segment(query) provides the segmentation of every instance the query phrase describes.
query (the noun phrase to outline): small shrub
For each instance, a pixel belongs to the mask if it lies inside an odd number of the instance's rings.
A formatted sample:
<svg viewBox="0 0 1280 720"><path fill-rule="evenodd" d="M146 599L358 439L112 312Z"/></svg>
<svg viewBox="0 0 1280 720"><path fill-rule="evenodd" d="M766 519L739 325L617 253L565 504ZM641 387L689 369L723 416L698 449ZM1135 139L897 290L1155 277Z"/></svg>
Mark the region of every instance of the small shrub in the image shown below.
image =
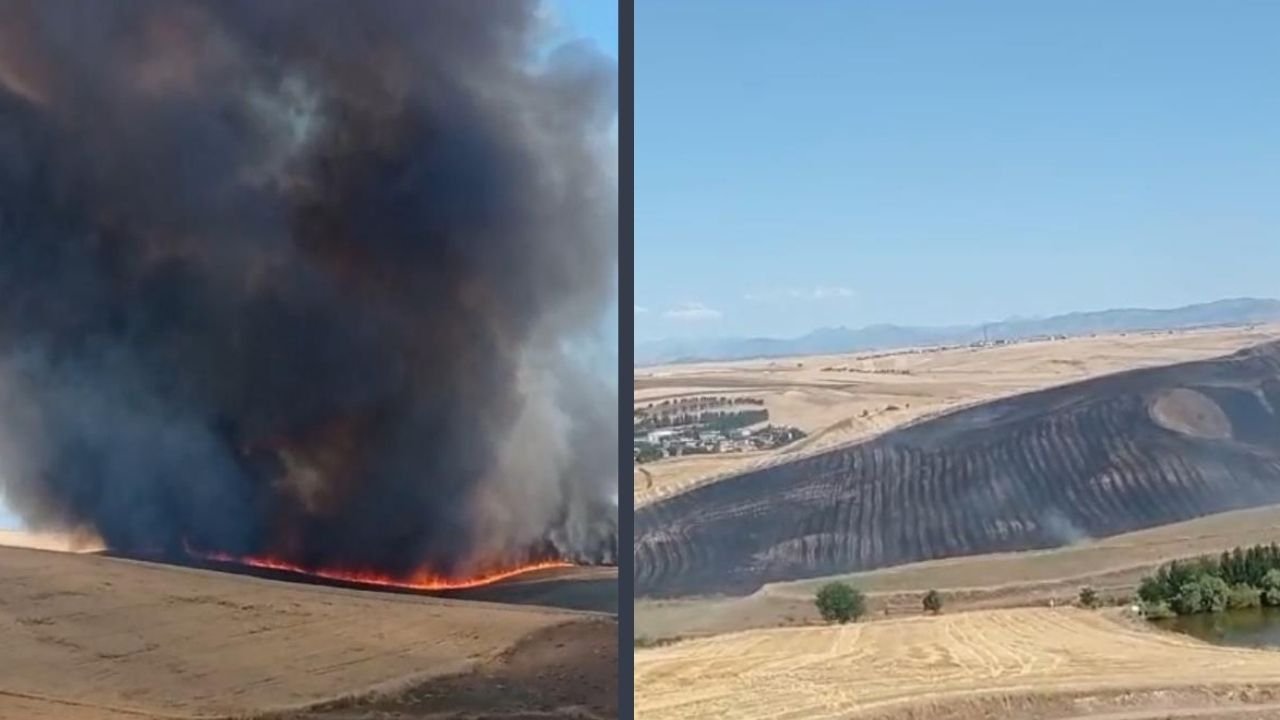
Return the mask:
<svg viewBox="0 0 1280 720"><path fill-rule="evenodd" d="M943 599L940 593L935 589L931 589L922 597L922 604L925 611L936 615L941 611L943 604Z"/></svg>
<svg viewBox="0 0 1280 720"><path fill-rule="evenodd" d="M1231 588L1227 598L1227 607L1231 609L1236 609L1255 608L1261 605L1262 597L1262 590L1243 584L1237 584Z"/></svg>
<svg viewBox="0 0 1280 720"><path fill-rule="evenodd" d="M1085 608L1092 609L1099 607L1101 603L1097 593L1092 587L1087 586L1080 589L1078 601L1080 606Z"/></svg>
<svg viewBox="0 0 1280 720"><path fill-rule="evenodd" d="M633 646L636 648L656 648L674 644L680 642L684 639L682 636L662 637L655 638L647 636L641 636L634 639Z"/></svg>
<svg viewBox="0 0 1280 720"><path fill-rule="evenodd" d="M1140 606L1141 614L1148 619L1165 619L1175 617L1176 613L1171 609L1167 603L1163 601L1149 602L1144 601Z"/></svg>
<svg viewBox="0 0 1280 720"><path fill-rule="evenodd" d="M845 623L855 620L865 614L865 598L861 592L844 583L829 583L820 589L815 598L815 604L824 621Z"/></svg>

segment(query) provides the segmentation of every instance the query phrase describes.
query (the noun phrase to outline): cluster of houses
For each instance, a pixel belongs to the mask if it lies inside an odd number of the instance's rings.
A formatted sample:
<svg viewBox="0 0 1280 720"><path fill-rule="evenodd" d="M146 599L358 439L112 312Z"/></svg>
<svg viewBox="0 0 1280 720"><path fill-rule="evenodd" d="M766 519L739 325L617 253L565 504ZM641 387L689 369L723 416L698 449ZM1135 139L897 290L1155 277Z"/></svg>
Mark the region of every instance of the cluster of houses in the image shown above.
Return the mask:
<svg viewBox="0 0 1280 720"><path fill-rule="evenodd" d="M741 452L777 448L805 437L805 432L793 427L769 425L729 429L696 426L656 429L634 438L634 458L637 463L651 462L665 458L697 454L711 454Z"/></svg>

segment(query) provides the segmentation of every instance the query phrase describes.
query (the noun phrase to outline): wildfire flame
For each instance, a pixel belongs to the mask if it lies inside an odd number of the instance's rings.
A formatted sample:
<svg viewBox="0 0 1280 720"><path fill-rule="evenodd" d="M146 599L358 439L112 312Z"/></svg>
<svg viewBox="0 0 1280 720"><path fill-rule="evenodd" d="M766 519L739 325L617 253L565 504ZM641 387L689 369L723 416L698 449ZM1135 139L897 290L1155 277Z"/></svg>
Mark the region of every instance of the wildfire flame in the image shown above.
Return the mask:
<svg viewBox="0 0 1280 720"><path fill-rule="evenodd" d="M487 572L465 578L453 578L422 572L408 578L398 578L372 571L350 571L310 569L270 557L242 557L221 553L208 553L191 551L192 555L211 561L233 563L258 568L291 572L338 581L345 581L378 586L432 591L465 589L483 586L531 572L546 569L574 567L573 563L561 561L540 561Z"/></svg>

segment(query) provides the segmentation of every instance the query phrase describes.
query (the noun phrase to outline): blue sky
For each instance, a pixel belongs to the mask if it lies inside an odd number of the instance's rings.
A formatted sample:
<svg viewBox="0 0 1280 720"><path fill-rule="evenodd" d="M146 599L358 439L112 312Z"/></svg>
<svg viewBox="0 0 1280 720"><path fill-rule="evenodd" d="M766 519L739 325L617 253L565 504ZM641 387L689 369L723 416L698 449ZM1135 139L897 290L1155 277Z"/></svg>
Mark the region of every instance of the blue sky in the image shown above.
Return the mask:
<svg viewBox="0 0 1280 720"><path fill-rule="evenodd" d="M935 1L644 0L636 6L635 199L636 337L797 335L822 325L944 324L1117 306L1171 306L1227 296L1280 296L1280 89L1273 76L1280 63L1280 3L1261 0L1220 3L1156 0Z"/></svg>
<svg viewBox="0 0 1280 720"><path fill-rule="evenodd" d="M558 41L585 38L593 42L599 50L616 61L618 56L618 44L617 33L618 15L616 3L597 0L555 0L547 5L551 12L552 21L558 26L553 32L553 41ZM616 379L615 370L617 366L616 350L618 334L617 311L615 306L610 313L603 329L604 344L614 350L614 354L601 353L602 357L593 357L589 362L599 368L609 379ZM21 525L21 521L8 510L0 495L0 529L15 528Z"/></svg>
<svg viewBox="0 0 1280 720"><path fill-rule="evenodd" d="M618 10L617 3L603 0L552 0L544 6L550 8L553 18L564 28L563 36L570 38L586 38L593 42L600 51L616 60L618 56Z"/></svg>

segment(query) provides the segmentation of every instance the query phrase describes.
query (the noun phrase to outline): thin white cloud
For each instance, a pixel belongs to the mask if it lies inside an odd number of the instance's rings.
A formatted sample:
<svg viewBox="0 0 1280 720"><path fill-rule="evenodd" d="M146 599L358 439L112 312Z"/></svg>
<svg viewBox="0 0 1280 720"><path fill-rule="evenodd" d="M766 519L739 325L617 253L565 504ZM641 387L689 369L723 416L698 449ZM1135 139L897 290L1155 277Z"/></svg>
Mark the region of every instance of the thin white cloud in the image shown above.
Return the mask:
<svg viewBox="0 0 1280 720"><path fill-rule="evenodd" d="M648 309L638 305L634 305L634 314L643 314L648 313Z"/></svg>
<svg viewBox="0 0 1280 720"><path fill-rule="evenodd" d="M722 313L699 302L686 302L664 312L664 316L670 319L686 321L701 321L716 320L722 317Z"/></svg>
<svg viewBox="0 0 1280 720"><path fill-rule="evenodd" d="M851 289L844 287L816 287L811 291L810 298L815 299L842 298L848 298L852 297L854 293Z"/></svg>
<svg viewBox="0 0 1280 720"><path fill-rule="evenodd" d="M748 293L743 296L745 300L755 302L771 302L792 300L805 301L815 301L837 299L846 299L854 296L854 291L846 287L830 286L818 286L811 288L791 288L762 292Z"/></svg>

